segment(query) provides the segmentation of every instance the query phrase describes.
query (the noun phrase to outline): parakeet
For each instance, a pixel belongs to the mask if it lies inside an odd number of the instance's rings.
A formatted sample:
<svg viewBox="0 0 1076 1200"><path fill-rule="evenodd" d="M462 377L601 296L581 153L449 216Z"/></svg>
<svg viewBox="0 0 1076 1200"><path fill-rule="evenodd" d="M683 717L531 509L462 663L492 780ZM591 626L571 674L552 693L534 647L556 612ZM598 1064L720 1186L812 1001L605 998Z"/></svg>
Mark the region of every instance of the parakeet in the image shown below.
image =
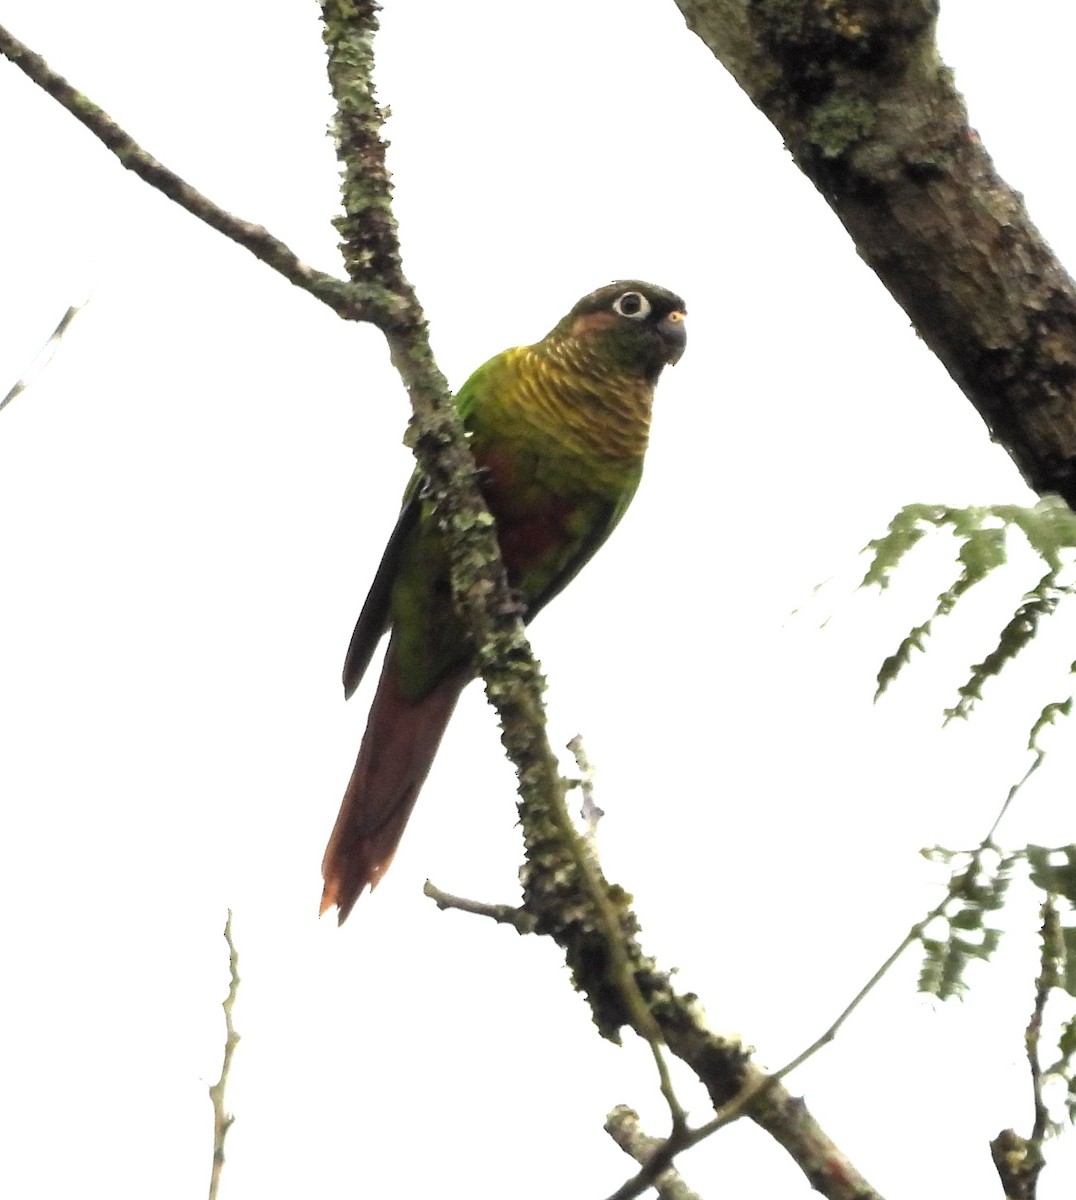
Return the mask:
<svg viewBox="0 0 1076 1200"><path fill-rule="evenodd" d="M639 485L649 434L653 389L664 366L678 362L686 343L684 301L668 290L636 279L611 283L586 296L539 342L503 351L476 370L459 391L457 403L479 471L480 486L494 518L509 584L519 592L528 621L576 575L619 522ZM346 698L355 691L384 633L391 636L354 770L324 856L322 913L336 904L342 924L366 885L374 887L388 868L462 689L476 675L468 636L453 607L447 553L417 472L406 490L401 511L353 633L342 672Z"/></svg>

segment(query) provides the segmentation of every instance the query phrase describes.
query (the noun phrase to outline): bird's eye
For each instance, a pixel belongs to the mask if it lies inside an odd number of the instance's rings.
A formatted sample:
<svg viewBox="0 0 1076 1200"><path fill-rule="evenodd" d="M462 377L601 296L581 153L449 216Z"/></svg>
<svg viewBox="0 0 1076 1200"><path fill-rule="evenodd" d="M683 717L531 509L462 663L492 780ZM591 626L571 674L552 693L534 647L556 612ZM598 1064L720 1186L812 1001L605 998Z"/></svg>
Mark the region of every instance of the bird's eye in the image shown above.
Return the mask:
<svg viewBox="0 0 1076 1200"><path fill-rule="evenodd" d="M612 308L619 315L636 320L643 320L651 313L651 304L643 294L637 291L628 291L619 296L613 303Z"/></svg>

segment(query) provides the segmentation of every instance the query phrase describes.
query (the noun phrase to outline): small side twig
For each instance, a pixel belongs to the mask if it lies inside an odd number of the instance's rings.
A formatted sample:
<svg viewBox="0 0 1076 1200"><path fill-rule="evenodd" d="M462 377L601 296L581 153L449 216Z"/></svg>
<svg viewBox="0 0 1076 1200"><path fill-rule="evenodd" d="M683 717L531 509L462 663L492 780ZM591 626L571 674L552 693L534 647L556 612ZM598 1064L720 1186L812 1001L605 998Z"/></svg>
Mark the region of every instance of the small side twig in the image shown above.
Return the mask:
<svg viewBox="0 0 1076 1200"><path fill-rule="evenodd" d="M1034 1119L1031 1140L1041 1146L1049 1130L1051 1122L1043 1096L1044 1073L1039 1053L1044 1012L1050 993L1060 982L1059 964L1063 961L1065 952L1059 913L1053 896L1048 895L1042 905L1040 912L1042 923L1040 932L1041 944L1040 972L1037 979L1033 1009L1025 1034L1025 1045L1033 1085Z"/></svg>
<svg viewBox="0 0 1076 1200"><path fill-rule="evenodd" d="M232 1014L240 982L238 971L238 956L231 932L232 913L229 909L224 930L224 937L229 950L229 964L230 980L227 994L222 1006L225 1018L226 1036L220 1078L208 1090L213 1109L214 1123L212 1168L207 1200L216 1200L224 1159L225 1138L235 1118L225 1110L225 1093L234 1052L240 1039L234 1027Z"/></svg>
<svg viewBox="0 0 1076 1200"><path fill-rule="evenodd" d="M69 306L57 325L27 369L0 401L0 411L25 391L44 370L55 356L60 341L77 314L87 305L88 299L80 303Z"/></svg>
<svg viewBox="0 0 1076 1200"><path fill-rule="evenodd" d="M650 1138L647 1156L640 1171L617 1189L607 1200L634 1200L650 1187L656 1187L659 1181L670 1169L676 1157L745 1115L770 1091L779 1092L779 1074L769 1075L750 1062L744 1070L741 1090L720 1108L711 1120L697 1127L674 1130L667 1139ZM813 1127L813 1122L800 1102L784 1093L778 1097L778 1106L799 1105L803 1110L802 1114ZM862 1189L851 1193L864 1200L881 1200L864 1180ZM858 1174L852 1168L846 1180L858 1188ZM767 1126L759 1111L749 1113L760 1125ZM834 1194L824 1186L817 1189L827 1195Z"/></svg>
<svg viewBox="0 0 1076 1200"><path fill-rule="evenodd" d="M1025 1034L1025 1047L1032 1081L1034 1114L1033 1128L1029 1138L1024 1138L1012 1129L1003 1130L990 1144L991 1154L1008 1200L1035 1200L1038 1178L1045 1164L1042 1146L1051 1124L1043 1096L1044 1073L1039 1053L1043 1017L1049 994L1059 984L1059 964L1064 954L1060 918L1053 897L1047 895L1040 910L1042 921L1040 933L1041 945L1040 972L1036 980L1033 1008Z"/></svg>
<svg viewBox="0 0 1076 1200"><path fill-rule="evenodd" d="M619 1105L608 1114L604 1128L622 1150L642 1165L647 1165L654 1155L664 1144L662 1139L648 1135L642 1130L638 1114L628 1106ZM687 1185L675 1168L667 1167L653 1181L653 1186L660 1200L700 1200L699 1194Z"/></svg>
<svg viewBox="0 0 1076 1200"><path fill-rule="evenodd" d="M1001 822L1009 810L1016 795L1040 766L1045 754L1033 741L1030 748L1035 751L1036 757L1023 777L1010 788L1002 805L987 833L978 846L971 854L970 862L962 873L951 880L944 896L929 912L911 926L902 940L824 1032L810 1045L775 1074L776 1079L792 1071L833 1040L843 1025L907 950L923 937L926 930L934 920L945 915L951 904L960 897L977 874L984 854L995 849L994 836Z"/></svg>
<svg viewBox="0 0 1076 1200"><path fill-rule="evenodd" d="M494 904L472 900L444 892L427 879L423 889L425 895L433 900L441 911L453 909L489 918L497 923L511 925L521 936L535 932L537 923L534 916L521 907L504 904Z"/></svg>
<svg viewBox="0 0 1076 1200"><path fill-rule="evenodd" d="M959 893L959 888L955 886L948 889L943 899L923 917L910 927L906 935L823 1033L812 1043L775 1073L775 1078L780 1078L796 1069L821 1049L833 1041L840 1029L906 951L922 937L929 926L935 919L942 916ZM961 878L967 878L974 869L974 862Z"/></svg>

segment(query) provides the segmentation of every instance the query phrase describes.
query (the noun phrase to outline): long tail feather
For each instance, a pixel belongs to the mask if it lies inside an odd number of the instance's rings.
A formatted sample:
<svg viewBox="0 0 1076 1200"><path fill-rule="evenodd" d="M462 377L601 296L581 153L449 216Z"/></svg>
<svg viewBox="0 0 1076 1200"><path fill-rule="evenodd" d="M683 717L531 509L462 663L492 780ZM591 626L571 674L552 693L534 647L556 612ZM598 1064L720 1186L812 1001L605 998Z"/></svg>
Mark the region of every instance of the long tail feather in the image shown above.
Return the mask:
<svg viewBox="0 0 1076 1200"><path fill-rule="evenodd" d="M337 905L341 925L366 886L375 887L389 866L462 689L472 676L470 671L458 671L441 680L429 694L415 702L401 696L396 649L391 639L357 759L322 864L324 883L321 912Z"/></svg>

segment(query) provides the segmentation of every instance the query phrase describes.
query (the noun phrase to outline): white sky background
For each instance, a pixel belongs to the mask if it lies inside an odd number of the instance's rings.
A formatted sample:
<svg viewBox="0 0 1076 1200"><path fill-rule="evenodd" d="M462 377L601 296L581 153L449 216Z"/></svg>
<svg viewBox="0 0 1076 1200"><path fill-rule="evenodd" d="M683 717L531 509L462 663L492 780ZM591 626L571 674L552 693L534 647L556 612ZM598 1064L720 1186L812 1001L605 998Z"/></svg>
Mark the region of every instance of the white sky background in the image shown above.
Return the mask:
<svg viewBox="0 0 1076 1200"><path fill-rule="evenodd" d="M645 1049L601 1043L552 946L431 905L422 880L484 900L513 900L519 849L511 776L479 688L466 695L391 873L342 930L317 918L320 858L361 734L373 680L345 707L338 682L342 655L411 467L400 441L407 403L376 331L347 324L130 176L55 103L1 62L0 392L23 371L67 305L93 293L50 369L0 417L0 740L3 1078L0 1194L198 1197L209 1178L211 1115L204 1085L219 1072L227 953L219 933L231 905L243 972L223 1196L605 1196L633 1167L600 1129L608 1108L627 1101L660 1133L666 1119ZM1019 476L754 110L668 4L563 0L541 4L390 3L379 48L406 265L427 307L439 360L454 384L502 347L541 336L580 295L613 277L643 276L682 292L689 305L689 352L661 383L646 480L614 540L532 631L547 675L553 741L582 732L598 775L606 872L635 893L647 947L703 998L716 1029L739 1030L773 1068L813 1041L939 892L920 845L975 845L1026 762L1025 732L1046 699L1061 698L1073 641L1060 631L1012 670L969 725L940 731L940 713L1035 575L1027 560L969 602L889 698L870 704L876 666L952 577L945 546L926 551L885 598L855 592L859 550L904 502L1029 502ZM5 0L0 18L165 162L224 206L267 226L313 264L335 271L336 173L316 5ZM898 968L838 1039L789 1081L856 1164L886 1196L1000 1195L986 1142L1006 1125L1027 1132L1033 1115L1022 1047L1034 950L1013 939L964 1004L936 1005L914 994L915 956ZM941 37L983 139L1061 256L1073 263L1070 5L948 0ZM808 1184L774 1143L743 1122L680 1160L686 1178L706 1196L808 1197ZM1011 844L1070 842L1071 727L1060 729L1054 755L1003 832ZM1052 1145L1040 1200L1072 1195L1073 1140ZM679 1073L694 1119L706 1117L703 1092ZM1033 897L1013 917L1035 926Z"/></svg>

